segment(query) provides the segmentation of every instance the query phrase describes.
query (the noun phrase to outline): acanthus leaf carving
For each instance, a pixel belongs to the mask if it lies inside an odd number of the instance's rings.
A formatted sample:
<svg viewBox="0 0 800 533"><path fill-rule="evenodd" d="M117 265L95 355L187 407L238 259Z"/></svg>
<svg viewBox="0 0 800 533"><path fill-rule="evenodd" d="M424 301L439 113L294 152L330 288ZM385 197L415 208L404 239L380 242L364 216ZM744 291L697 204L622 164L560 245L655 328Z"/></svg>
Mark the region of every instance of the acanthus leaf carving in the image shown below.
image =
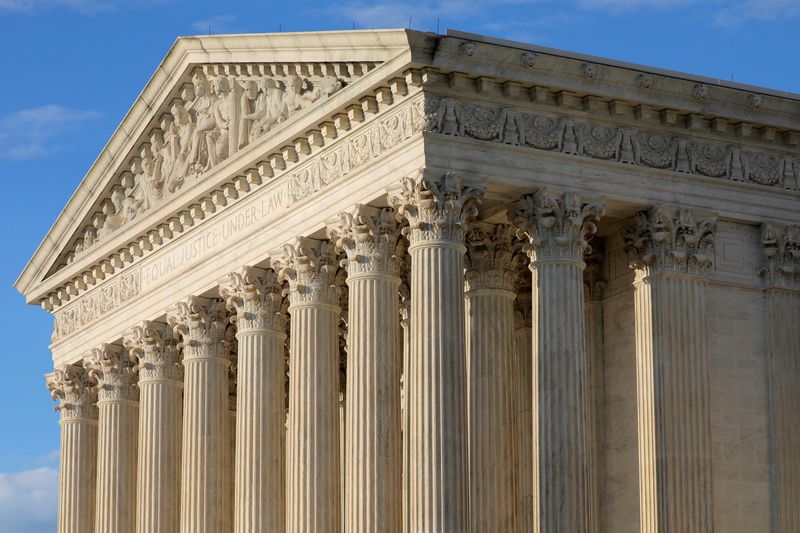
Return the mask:
<svg viewBox="0 0 800 533"><path fill-rule="evenodd" d="M625 251L628 255L630 267L647 273L670 272L694 274L703 273L713 265L713 249L716 230L716 218L711 216L698 217L691 209L678 209L666 206L656 206L648 211L638 213L633 223L622 230Z"/></svg>
<svg viewBox="0 0 800 533"><path fill-rule="evenodd" d="M571 192L565 193L543 190L531 195L524 195L509 213L509 219L518 227L518 235L527 237L531 244L529 251L532 261L554 260L582 262L588 241L592 238L597 229L595 224L605 212L602 203L584 203L577 194Z"/></svg>
<svg viewBox="0 0 800 533"><path fill-rule="evenodd" d="M285 327L287 302L283 295L283 287L275 271L271 269L264 270L246 266L239 271L230 273L220 285L220 295L225 301L228 309L235 312L234 320L239 332L270 331L283 336Z"/></svg>
<svg viewBox="0 0 800 533"><path fill-rule="evenodd" d="M137 368L134 362L135 358L120 346L105 343L92 350L88 358L84 359L84 364L90 375L97 383L98 402L122 400L137 401L139 396Z"/></svg>
<svg viewBox="0 0 800 533"><path fill-rule="evenodd" d="M337 251L346 253L346 259L341 262L347 269L348 277L369 273L380 273L399 276L401 261L399 254L403 246L401 242L401 226L393 210L389 208L374 208L358 204L353 210L340 213L338 222L328 226L328 234Z"/></svg>
<svg viewBox="0 0 800 533"><path fill-rule="evenodd" d="M148 321L144 321L129 330L123 338L123 344L133 358L138 360L139 381L163 379L178 381L183 380L183 367L181 363L181 354L175 337L172 330L167 324Z"/></svg>
<svg viewBox="0 0 800 533"><path fill-rule="evenodd" d="M761 242L764 259L764 266L760 273L769 287L775 287L791 289L800 289L800 225L783 225L771 222L762 224Z"/></svg>
<svg viewBox="0 0 800 533"><path fill-rule="evenodd" d="M79 364L66 364L58 367L51 373L46 376L46 383L53 399L60 402L56 410L60 412L62 421L75 420L96 420L98 416L96 403L97 399L97 393L96 384L89 374L88 370Z"/></svg>
<svg viewBox="0 0 800 533"><path fill-rule="evenodd" d="M467 252L465 258L465 282L467 291L486 289L499 289L513 292L519 271L515 263L521 259L514 254L515 240L515 230L512 226L504 224L495 225L479 222L473 224L466 238Z"/></svg>
<svg viewBox="0 0 800 533"><path fill-rule="evenodd" d="M336 255L334 244L329 241L313 239L306 237L298 237L292 242L284 245L282 257L274 260L274 266L280 279L288 282L289 288L288 292L290 307L305 304L324 304L338 306L340 297L341 288L337 283L338 278L339 262Z"/></svg>
<svg viewBox="0 0 800 533"><path fill-rule="evenodd" d="M227 359L229 352L228 338L226 336L226 330L229 320L224 301L216 298L206 298L195 296L190 296L185 299L174 304L167 312L167 321L173 329L175 336L182 339L178 346L183 352L184 359L213 357Z"/></svg>
<svg viewBox="0 0 800 533"><path fill-rule="evenodd" d="M389 203L396 209L398 218L406 220L409 225L402 231L412 245L428 241L446 241L462 245L470 223L476 219L478 212L478 206L484 195L485 187L476 185L464 185L461 176L449 171L443 176L433 176L427 171L423 170L417 179L406 177L401 180L399 189L389 190Z"/></svg>

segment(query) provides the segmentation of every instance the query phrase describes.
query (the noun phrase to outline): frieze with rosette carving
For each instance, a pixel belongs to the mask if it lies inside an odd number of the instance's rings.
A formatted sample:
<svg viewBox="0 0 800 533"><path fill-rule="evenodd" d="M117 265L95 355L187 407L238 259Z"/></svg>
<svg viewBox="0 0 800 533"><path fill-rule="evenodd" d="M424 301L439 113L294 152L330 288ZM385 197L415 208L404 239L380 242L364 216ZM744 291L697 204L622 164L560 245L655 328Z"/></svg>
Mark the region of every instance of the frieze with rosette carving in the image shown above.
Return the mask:
<svg viewBox="0 0 800 533"><path fill-rule="evenodd" d="M84 227L74 245L74 251L66 257L67 264L145 213L167 202L185 187L200 179L220 163L238 151L266 136L270 131L302 111L323 101L357 77L374 68L374 63L358 64L209 64L196 67L192 72L190 82L182 85L178 96L165 104L156 127L152 128L134 150L109 197L103 200L91 224Z"/></svg>
<svg viewBox="0 0 800 533"><path fill-rule="evenodd" d="M736 144L699 140L672 134L643 131L631 128L597 124L565 117L554 117L519 111L511 108L493 107L461 102L449 97L428 99L427 105L427 126L431 132L561 153L639 166L670 170L677 172L793 190L800 190L800 160L792 155L753 151Z"/></svg>

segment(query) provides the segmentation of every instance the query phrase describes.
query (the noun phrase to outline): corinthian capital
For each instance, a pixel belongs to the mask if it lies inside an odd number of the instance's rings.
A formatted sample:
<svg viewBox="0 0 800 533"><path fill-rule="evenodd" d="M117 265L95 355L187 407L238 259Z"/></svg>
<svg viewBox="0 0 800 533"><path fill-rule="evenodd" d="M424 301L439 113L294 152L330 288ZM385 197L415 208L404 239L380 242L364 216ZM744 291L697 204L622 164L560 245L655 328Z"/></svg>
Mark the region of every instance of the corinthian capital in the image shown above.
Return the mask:
<svg viewBox="0 0 800 533"><path fill-rule="evenodd" d="M55 409L60 412L62 420L96 419L98 415L96 404L97 398L96 385L89 375L88 371L80 365L68 364L59 367L46 376L46 383L53 399L59 401L59 406Z"/></svg>
<svg viewBox="0 0 800 533"><path fill-rule="evenodd" d="M102 344L93 350L85 364L90 376L97 382L98 402L120 400L138 400L138 377L133 359L121 346L109 344Z"/></svg>
<svg viewBox="0 0 800 533"><path fill-rule="evenodd" d="M529 239L531 246L530 253L533 261L552 260L562 260L582 262L587 243L597 230L595 224L605 212L602 203L584 203L577 194L548 191L540 191L534 194L522 197L518 204L509 212L509 218L518 228L519 236L525 235Z"/></svg>
<svg viewBox="0 0 800 533"><path fill-rule="evenodd" d="M377 273L399 276L402 249L400 225L393 210L388 208L375 208L358 204L352 211L340 213L338 222L328 226L328 234L337 251L346 253L347 258L344 262L350 277L360 274Z"/></svg>
<svg viewBox="0 0 800 533"><path fill-rule="evenodd" d="M290 305L315 304L339 305L339 289L337 282L338 261L333 243L305 237L297 237L294 242L284 245L283 250L283 257L275 261L275 266L278 273L279 279L288 281Z"/></svg>
<svg viewBox="0 0 800 533"><path fill-rule="evenodd" d="M239 271L230 273L221 283L219 289L221 297L225 300L228 309L235 312L234 320L240 333L256 331L268 331L283 335L286 318L285 299L283 295L283 287L274 270L264 270L251 267L245 267Z"/></svg>
<svg viewBox="0 0 800 533"><path fill-rule="evenodd" d="M397 211L399 217L408 221L409 227L404 230L412 246L427 241L444 241L463 245L469 223L476 218L479 204L483 197L485 191L483 186L464 186L461 177L451 171L442 176L433 177L423 171L418 179L407 177L402 179L398 190L389 190L389 202Z"/></svg>
<svg viewBox="0 0 800 533"><path fill-rule="evenodd" d="M167 312L167 319L176 336L180 337L182 341L179 347L183 349L184 360L192 358L214 357L227 358L229 349L226 337L226 330L229 320L223 300L219 299L209 299L195 296L191 296L173 305Z"/></svg>
<svg viewBox="0 0 800 533"><path fill-rule="evenodd" d="M496 225L484 223L475 223L466 237L467 254L465 263L466 269L465 275L466 287L467 291L482 289L501 289L513 292L517 274L514 251L515 229L509 225Z"/></svg>
<svg viewBox="0 0 800 533"><path fill-rule="evenodd" d="M770 222L762 224L762 233L761 240L764 257L764 268L760 271L768 286L792 289L800 289L800 225L791 225L787 226Z"/></svg>
<svg viewBox="0 0 800 533"><path fill-rule="evenodd" d="M716 230L716 218L711 216L699 218L691 210L674 208L665 206L657 206L648 211L637 214L633 223L622 230L625 251L628 255L631 268L651 273L660 271L697 274L704 272L713 265L712 255L714 237Z"/></svg>
<svg viewBox="0 0 800 533"><path fill-rule="evenodd" d="M180 362L180 352L177 345L177 341L170 327L163 323L144 321L134 327L124 336L123 344L133 358L138 359L139 381L161 379L182 380L183 374L183 368Z"/></svg>

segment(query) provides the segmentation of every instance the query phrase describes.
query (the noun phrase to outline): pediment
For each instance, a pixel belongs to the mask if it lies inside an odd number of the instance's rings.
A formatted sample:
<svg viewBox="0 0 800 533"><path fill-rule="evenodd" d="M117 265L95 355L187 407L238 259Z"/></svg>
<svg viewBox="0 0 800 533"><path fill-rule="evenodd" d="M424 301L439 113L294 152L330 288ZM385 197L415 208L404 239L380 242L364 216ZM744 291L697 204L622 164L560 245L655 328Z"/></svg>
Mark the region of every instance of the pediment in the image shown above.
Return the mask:
<svg viewBox="0 0 800 533"><path fill-rule="evenodd" d="M103 259L103 246L128 233L135 234L138 223L202 181L228 160L271 137L274 133L352 86L383 63L408 51L411 34L400 29L374 32L326 32L302 34L237 35L179 38L106 146L15 285L26 296L35 287L80 262L89 268Z"/></svg>

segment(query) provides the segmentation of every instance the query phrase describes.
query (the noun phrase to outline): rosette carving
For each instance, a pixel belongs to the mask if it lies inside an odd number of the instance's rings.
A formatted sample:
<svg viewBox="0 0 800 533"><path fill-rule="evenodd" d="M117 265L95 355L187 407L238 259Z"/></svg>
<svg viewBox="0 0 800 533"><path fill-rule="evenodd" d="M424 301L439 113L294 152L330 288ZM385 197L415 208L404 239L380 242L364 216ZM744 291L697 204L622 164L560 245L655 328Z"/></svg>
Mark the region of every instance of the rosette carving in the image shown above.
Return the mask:
<svg viewBox="0 0 800 533"><path fill-rule="evenodd" d="M54 372L48 374L46 383L53 399L59 401L59 406L55 409L60 412L61 420L97 419L98 413L96 404L97 398L96 383L90 378L88 370L77 364L67 364L56 368Z"/></svg>
<svg viewBox="0 0 800 533"><path fill-rule="evenodd" d="M191 358L214 357L227 358L229 351L226 330L229 320L225 307L224 301L220 299L209 299L195 296L191 296L172 306L167 312L167 319L175 334L183 340L178 346L183 350L184 360Z"/></svg>
<svg viewBox="0 0 800 533"><path fill-rule="evenodd" d="M274 270L264 270L251 267L245 267L239 271L230 273L220 285L220 296L225 300L227 308L236 313L232 320L237 324L238 332L267 331L283 334L285 327L287 302L283 295L283 286Z"/></svg>
<svg viewBox="0 0 800 533"><path fill-rule="evenodd" d="M786 226L775 223L767 222L762 227L761 243L764 256L764 268L760 271L768 286L795 289L800 289L800 225L792 225Z"/></svg>
<svg viewBox="0 0 800 533"><path fill-rule="evenodd" d="M138 379L137 369L133 358L120 346L109 344L102 344L97 348L93 349L89 358L84 362L90 377L97 382L98 402L121 400L138 400L139 392L137 383Z"/></svg>
<svg viewBox="0 0 800 533"><path fill-rule="evenodd" d="M702 273L712 266L714 237L716 230L716 217L707 217L698 219L691 210L659 206L636 215L634 223L623 229L624 249L628 255L631 268L651 272L664 271L686 273Z"/></svg>
<svg viewBox="0 0 800 533"><path fill-rule="evenodd" d="M283 246L283 257L275 261L275 266L278 273L279 279L288 281L289 287L289 301L291 306L306 304L320 304L339 305L340 288L337 283L338 261L336 255L334 244L330 242L304 237L297 237L294 242Z"/></svg>
<svg viewBox="0 0 800 533"><path fill-rule="evenodd" d="M389 202L396 208L398 219L405 219L410 225L402 231L412 245L428 241L447 241L462 245L469 225L477 217L479 204L483 197L486 188L476 185L464 186L461 177L451 171L440 177L433 177L423 171L418 179L408 177L401 179L400 190L390 191Z"/></svg>
<svg viewBox="0 0 800 533"><path fill-rule="evenodd" d="M328 234L338 252L344 252L347 258L341 264L347 268L349 276L370 273L382 273L398 276L400 271L401 260L399 255L402 251L400 225L393 210L388 208L379 209L361 205L357 205L353 211L340 213L338 223L328 226Z"/></svg>
<svg viewBox="0 0 800 533"><path fill-rule="evenodd" d="M482 289L500 289L512 291L518 274L515 265L514 245L515 231L512 226L503 224L495 225L484 223L475 223L466 238L467 252L465 262L465 278L467 291Z"/></svg>
<svg viewBox="0 0 800 533"><path fill-rule="evenodd" d="M176 340L168 324L148 321L144 321L130 329L123 339L123 344L128 351L131 357L138 360L139 381L161 379L165 379L181 381L183 377L183 368Z"/></svg>
<svg viewBox="0 0 800 533"><path fill-rule="evenodd" d="M550 260L568 260L582 262L588 242L596 231L596 223L604 213L604 206L599 203L583 203L578 195L571 193L561 193L549 191L540 191L533 195L525 195L509 213L509 218L517 227L519 237L526 236L531 244L530 253L533 261Z"/></svg>

